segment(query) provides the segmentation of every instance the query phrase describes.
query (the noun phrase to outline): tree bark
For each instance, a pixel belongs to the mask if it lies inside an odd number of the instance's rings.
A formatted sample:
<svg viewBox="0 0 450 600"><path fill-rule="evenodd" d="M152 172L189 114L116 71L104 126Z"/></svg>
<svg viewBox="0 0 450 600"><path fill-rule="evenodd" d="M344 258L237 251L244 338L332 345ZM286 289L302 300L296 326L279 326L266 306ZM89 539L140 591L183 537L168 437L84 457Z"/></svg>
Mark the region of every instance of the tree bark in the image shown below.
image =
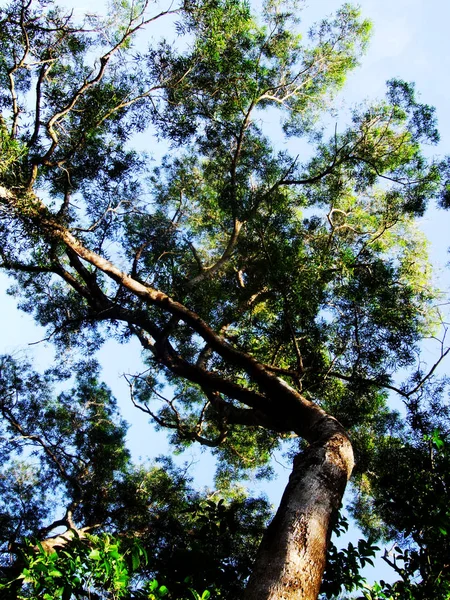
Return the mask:
<svg viewBox="0 0 450 600"><path fill-rule="evenodd" d="M277 512L264 536L256 559L255 566L244 596L244 600L317 600L325 567L327 547L331 531L332 517L339 508L345 488L353 467L353 453L351 444L344 430L334 419L330 418L323 428L328 430L326 438L311 444L306 450L295 457L292 472Z"/></svg>

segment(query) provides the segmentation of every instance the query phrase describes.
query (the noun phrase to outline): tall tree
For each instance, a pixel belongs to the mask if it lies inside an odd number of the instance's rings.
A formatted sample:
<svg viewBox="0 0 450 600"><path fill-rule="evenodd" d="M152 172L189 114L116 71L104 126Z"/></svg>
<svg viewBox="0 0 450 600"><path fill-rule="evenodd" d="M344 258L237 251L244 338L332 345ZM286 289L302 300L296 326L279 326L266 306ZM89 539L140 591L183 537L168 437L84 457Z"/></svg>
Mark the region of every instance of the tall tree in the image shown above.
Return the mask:
<svg viewBox="0 0 450 600"><path fill-rule="evenodd" d="M211 447L223 464L221 476L237 476L249 466L261 469L286 437L298 436L292 474L276 515L264 537L245 596L249 600L284 598L315 599L319 593L331 525L354 465L353 439L358 452L387 425L386 390L394 389L392 378L398 369L414 366L418 342L436 326L425 245L414 229L414 216L422 214L429 199L440 193L445 166L425 159L420 145L438 141L433 109L416 101L413 85L391 80L386 100L354 109L349 126L328 137L319 121L367 45L370 27L349 4L311 30L305 42L297 30L296 8L268 1L260 23L240 0L189 1L156 14L146 2L116 3L110 20L90 17L83 25L48 3L18 0L2 10L0 26L1 62L2 149L0 235L2 267L15 276L22 308L33 313L57 345L95 350L106 336L137 337L146 353L148 370L130 381L134 403L172 431L174 443L182 446L196 441ZM164 41L139 51L132 46L140 31L176 14L175 30L186 43ZM265 110L282 119L284 135L309 142L305 156L276 151L276 133L264 131L259 119ZM161 137L169 141L171 151L155 169L146 156L131 149L132 136L143 131L149 150ZM415 373L410 386L398 388L407 403L414 399L427 376Z"/></svg>

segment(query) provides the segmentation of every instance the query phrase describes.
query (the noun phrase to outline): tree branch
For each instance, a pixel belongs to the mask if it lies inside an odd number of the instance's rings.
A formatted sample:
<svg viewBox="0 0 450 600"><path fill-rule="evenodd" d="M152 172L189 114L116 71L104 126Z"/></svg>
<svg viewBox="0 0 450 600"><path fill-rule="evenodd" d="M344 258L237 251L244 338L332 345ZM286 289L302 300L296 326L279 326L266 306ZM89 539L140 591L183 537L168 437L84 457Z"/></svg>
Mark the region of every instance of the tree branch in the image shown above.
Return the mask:
<svg viewBox="0 0 450 600"><path fill-rule="evenodd" d="M209 267L202 266L201 273L186 283L185 286L188 290L192 288L202 281L213 276L231 257L234 249L238 240L240 231L244 223L235 218L234 222L233 231L229 238L227 246L220 259L213 265Z"/></svg>

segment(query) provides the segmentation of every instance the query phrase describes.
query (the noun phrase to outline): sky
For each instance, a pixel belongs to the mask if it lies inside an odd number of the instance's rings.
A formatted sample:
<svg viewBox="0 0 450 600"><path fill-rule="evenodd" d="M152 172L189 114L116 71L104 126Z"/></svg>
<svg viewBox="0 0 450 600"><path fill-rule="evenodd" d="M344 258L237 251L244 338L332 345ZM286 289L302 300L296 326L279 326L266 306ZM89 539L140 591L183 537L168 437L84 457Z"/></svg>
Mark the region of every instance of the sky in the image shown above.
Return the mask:
<svg viewBox="0 0 450 600"><path fill-rule="evenodd" d="M430 154L443 155L450 154L450 46L449 42L450 0L361 0L362 15L373 22L373 37L366 56L361 57L361 66L350 75L347 85L337 101L343 115L346 107L370 99L380 98L385 94L385 81L395 77L415 82L422 102L435 106L442 140L438 146L429 149ZM163 435L155 436L144 415L131 406L127 385L121 374L139 370L140 350L136 342L122 347L109 342L100 352L99 358L103 367L103 377L118 398L126 419L132 424L129 435L130 444L136 457L154 456L169 451ZM0 274L0 353L24 353L36 362L36 366L44 367L53 359L53 350L49 344L36 342L45 338L45 331L35 326L30 316L19 312L14 299L6 295L9 280ZM419 225L430 241L430 254L436 270L436 282L442 288L448 288L450 271L446 266L449 259L447 252L449 245L450 213L432 207L420 221ZM336 10L343 3L336 0L309 0L304 3L303 21L306 26ZM289 474L289 464L279 469L278 479L265 487L275 505L278 501ZM196 478L200 485L212 485L211 462L202 460L197 469ZM79 0L74 10L78 13L102 9L105 3ZM183 460L194 463L199 461L199 452L189 452ZM61 4L73 8L76 3L71 0L64 0ZM346 124L337 117L338 128L342 130ZM0 0L0 6L7 4ZM144 137L141 144L147 143Z"/></svg>

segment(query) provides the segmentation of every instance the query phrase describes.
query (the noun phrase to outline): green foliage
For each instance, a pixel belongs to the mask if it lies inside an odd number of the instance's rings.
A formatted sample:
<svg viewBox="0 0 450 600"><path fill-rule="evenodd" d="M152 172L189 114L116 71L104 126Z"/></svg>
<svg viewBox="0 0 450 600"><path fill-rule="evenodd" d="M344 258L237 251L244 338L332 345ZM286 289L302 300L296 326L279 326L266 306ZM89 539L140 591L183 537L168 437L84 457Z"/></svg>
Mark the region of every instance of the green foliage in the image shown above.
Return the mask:
<svg viewBox="0 0 450 600"><path fill-rule="evenodd" d="M380 490L376 492L375 506L392 531L397 531L397 543L390 552L385 554L385 559L395 570L401 579L391 584L381 581L379 585L366 592L364 597L370 600L381 598L424 600L430 598L446 600L450 592L450 575L447 557L450 551L448 533L450 529L450 513L448 501L448 492L450 457L448 437L435 429L431 434L425 435L422 442L414 446L406 445L398 449L400 462L396 473L392 473L392 463L390 463L390 472L379 470ZM414 463L414 470L404 467Z"/></svg>
<svg viewBox="0 0 450 600"><path fill-rule="evenodd" d="M39 88L42 99L40 121L59 128L55 138L49 128L21 126L23 144L34 149L27 168L35 173L30 183L46 187L54 195L54 217L84 231L83 243L101 253L111 244L125 254L124 269L184 303L227 339L264 363L296 374L303 390L313 400L324 403L330 369L353 379L387 383L395 370L412 364L417 343L435 320L431 310L433 296L424 244L414 229L411 215L421 213L428 198L437 192L440 182L439 166L425 161L418 142L437 142L433 110L417 102L412 85L390 81L387 101L354 110L351 126L327 140L315 130L313 159L302 162L278 151L258 124L258 110L279 108L291 135L309 136L318 117L354 67L367 44L370 27L356 9L346 4L335 16L318 24L304 42L291 9L268 3L259 22L239 0L187 3L179 15L178 30L193 40L184 52L163 43L132 60L132 68L122 68L116 52L117 25L96 20L97 31L68 32L62 39L62 13L25 9L23 27L30 23L30 45L41 60L49 51L56 57ZM164 329L167 318L161 311L145 308L98 271L84 270L45 236L30 237L18 218L23 252L10 234L10 220L0 232L4 264L40 265L32 279L25 268L17 276L21 307L33 313L41 324L54 328L54 340L62 345L81 346L93 351L111 333L123 339L130 335L126 311L143 310L155 327ZM150 360L152 379L178 386L177 414L167 405L159 416L160 422L178 430L173 439L183 444L194 440L193 431L200 418L209 440L222 438L223 428L214 410L204 411L204 391L174 373L163 372ZM149 119L160 134L181 147L152 171L146 157L130 151L125 144ZM243 473L246 465L263 466L254 461L260 447L261 464L278 444L257 433L229 429L227 457L243 455L243 463L234 465L235 473ZM190 326L179 322L170 335L186 361L196 361L203 346ZM125 4L114 13L125 28L122 36L131 44L142 6ZM103 49L107 39L113 46L104 74L91 68L90 57ZM101 333L104 311L94 307L107 299L118 298L110 331ZM24 79L24 90L37 83L38 70L16 64L13 72ZM217 373L229 377L229 367L216 355L209 360ZM247 388L246 375L235 368L232 379ZM84 210L72 210L70 197L77 192ZM15 63L13 50L5 40L6 65ZM52 157L43 155L40 145L51 142ZM142 398L156 400L154 385ZM354 393L345 383L340 400ZM124 58L130 50L126 43L118 45ZM13 25L5 22L2 26L11 38ZM55 28L55 35L46 34L48 24ZM96 300L90 297L94 278ZM152 203L140 202L145 193ZM66 109L72 97L75 109ZM92 283L82 288L86 276Z"/></svg>
<svg viewBox="0 0 450 600"><path fill-rule="evenodd" d="M170 590L177 596L183 596L187 577L191 587L195 589L207 588L213 595L231 599L241 595L251 571L253 557L255 556L261 534L268 516L267 508L262 500L244 499L242 492L228 501L223 498L202 500L187 509L186 517L180 520L191 534L180 537L177 547L168 552L160 552L157 565L159 576L170 583Z"/></svg>
<svg viewBox="0 0 450 600"><path fill-rule="evenodd" d="M0 573L5 590L21 590L25 597L41 594L64 598L70 593L78 594L80 589L99 589L118 598L137 593L140 581L162 580L172 592L170 598L184 598L190 586L193 590L206 588L230 599L241 593L269 514L268 503L261 499L250 499L242 492L230 486L225 495L216 499L194 491L185 473L175 468L169 459L161 459L154 465L134 466L125 447L126 426L119 417L116 403L106 386L98 381L98 364L85 361L76 366L75 387L55 395L52 388L55 381L61 388L67 375L64 369L56 369L43 375L37 373L27 364L5 356L0 360L0 454L2 461L0 476L0 552L15 557L13 561L0 559ZM66 532L52 533L61 526Z"/></svg>
<svg viewBox="0 0 450 600"><path fill-rule="evenodd" d="M373 540L359 539L356 545L349 542L346 548L338 550L333 541L330 542L327 559L327 564L321 588L321 598L333 598L338 597L341 591L352 592L361 588L365 581L364 577L360 574L360 570L364 568L367 564L374 566L373 559L380 547L374 545ZM338 537L348 530L348 521L344 515L339 514L333 532Z"/></svg>
<svg viewBox="0 0 450 600"><path fill-rule="evenodd" d="M11 178L12 172L18 169L18 164L25 155L27 151L27 147L11 137L4 123L0 119L0 154L1 158L0 167L0 182L3 186L8 183L8 177Z"/></svg>
<svg viewBox="0 0 450 600"><path fill-rule="evenodd" d="M11 536L15 528L15 518L21 523L22 534L29 535L28 527L37 519L45 518L47 511L47 502L52 503L50 498L61 494L84 499L84 506L74 508L74 518L88 520L101 518L108 505L115 500L115 491L111 484L115 474L126 469L129 462L129 453L124 446L127 427L123 420L117 418L117 405L108 388L97 380L99 369L97 363L86 361L77 366L76 388L60 393L56 400L52 395L52 374L42 376L32 371L28 364L18 363L10 357L2 357L0 383L2 427L4 435L0 446L5 458L29 448L36 459L32 462L24 461L23 467L33 473L42 496L31 517L31 507L35 501L30 497L31 506L27 507L25 490L19 494L24 512L15 515L11 524ZM13 464L5 484L17 471L17 465ZM6 461L2 465L9 468Z"/></svg>
<svg viewBox="0 0 450 600"><path fill-rule="evenodd" d="M151 600L159 600L167 595L168 589L164 586L159 586L157 579L152 581L148 582L146 592L149 592L147 597Z"/></svg>
<svg viewBox="0 0 450 600"><path fill-rule="evenodd" d="M330 545L329 557L321 591L324 598L342 597L340 592L359 592L358 600L428 600L432 598L447 600L450 592L450 582L448 561L449 549L448 535L450 519L448 504L448 492L449 455L448 436L434 429L430 434L414 439L413 432L406 445L398 439L391 441L389 454L383 449L384 465L377 465L377 475L370 493L371 502L370 511L372 536L384 534L382 541L385 546L383 560L393 569L391 582L381 581L369 585L358 571L367 563L373 564L371 558L380 547L373 545L373 537L359 540L357 545L350 544L345 548L338 551L333 541ZM338 536L347 530L347 520L340 516L335 529ZM376 529L373 523L374 513L385 527ZM369 520L364 522L369 529ZM353 595L344 597L357 598ZM360 519L363 515L357 513ZM369 485L367 477L365 483Z"/></svg>
<svg viewBox="0 0 450 600"><path fill-rule="evenodd" d="M2 358L1 397L2 457L0 543L20 545L51 533L55 522L75 532L99 525L98 545L86 558L94 575L118 578L93 582L122 594L129 576L134 593L140 589L120 561L130 550L135 532L151 560L137 569L149 586L143 593L164 596L163 580L174 595L184 595L188 576L193 587L234 599L242 592L267 514L265 502L248 500L232 488L237 479L271 476L270 459L277 448L297 452L304 442L284 442L294 434L321 440L317 427L308 431L303 411L317 405L341 421L355 442L360 500L354 510L366 527L403 532L429 547L403 510L383 499L383 490L436 482L419 443L401 440L400 416L389 410L387 390L397 390L407 401L412 430L430 434L435 425L420 405L427 396L441 409L445 382L438 382L416 365L422 337L434 334L439 321L426 244L413 223L433 197L448 201L449 162L427 159L422 145L439 141L433 108L418 101L413 85L397 79L388 82L387 97L352 109L348 125L337 124L333 133L319 123L330 112L334 98L367 47L371 25L349 4L303 34L296 7L268 0L258 19L242 0L189 0L159 13L147 2L113 1L109 17L87 17L84 24L45 0L15 0L0 10L0 124L1 178L0 245L1 266L14 276L19 305L45 327L58 348L91 355L109 336L125 342L132 335L143 345L147 371L129 378L135 404L170 432L177 451L196 441L212 448L219 462L217 481L223 486L223 499L194 493L187 479L167 459L151 467L133 465L125 445L126 426L108 389L99 381L97 364L87 360L76 366L74 387L55 396L50 385L70 376L61 370L41 375L7 357ZM359 585L359 568L372 558L372 541L331 553L327 594ZM177 39L133 47L140 31L175 13ZM158 164L131 147L134 135L146 132L171 151ZM407 469L384 468L418 459L417 480L411 481ZM264 113L282 123L277 133L264 126ZM409 383L395 389L394 376L407 369ZM297 139L309 142L304 158L292 150ZM65 516L50 523L48 506L55 512L64 505ZM281 152L278 136L292 137ZM422 509L431 498L423 493Z"/></svg>
<svg viewBox="0 0 450 600"><path fill-rule="evenodd" d="M23 568L20 574L15 580L0 585L0 590L15 589L20 582L22 591L17 596L20 600L37 596L46 600L62 598L80 597L85 594L97 594L101 591L108 593L108 598L117 599L126 597L130 575L125 554L120 551L120 543L106 534L99 536L87 535L85 539L80 539L75 532L68 550L48 551L39 541L34 544L30 541L21 552L21 561ZM132 552L133 562L138 567L141 556L146 556L143 550L137 543Z"/></svg>
<svg viewBox="0 0 450 600"><path fill-rule="evenodd" d="M60 548L50 551L44 548L39 541L35 545L28 541L21 551L20 561L23 566L21 573L13 581L3 582L0 578L0 590L3 599L12 598L19 600L38 597L45 600L106 597L116 600L123 598L145 598L149 600L176 599L165 585L160 585L156 579L145 582L137 592L132 591L131 579L136 573L141 565L147 565L147 554L138 540L134 540L132 545L126 551L122 551L121 542L106 533L98 536L88 535L81 540L73 531L73 538L67 549ZM201 595L189 586L186 580L186 591L193 600L207 600L212 596L206 589ZM177 600L189 600L180 596Z"/></svg>

